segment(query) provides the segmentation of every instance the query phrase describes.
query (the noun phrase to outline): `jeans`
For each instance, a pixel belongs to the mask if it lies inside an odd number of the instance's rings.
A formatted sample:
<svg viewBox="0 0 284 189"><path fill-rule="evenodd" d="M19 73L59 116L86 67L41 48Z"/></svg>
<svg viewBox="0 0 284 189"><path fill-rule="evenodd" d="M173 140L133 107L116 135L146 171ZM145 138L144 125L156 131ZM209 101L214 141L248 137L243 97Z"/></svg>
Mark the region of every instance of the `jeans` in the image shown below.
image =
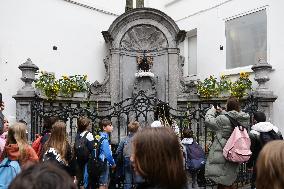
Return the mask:
<svg viewBox="0 0 284 189"><path fill-rule="evenodd" d="M131 162L129 157L125 157L124 160L124 177L125 175L124 182L124 189L131 189L133 184L134 184L134 171L131 165Z"/></svg>

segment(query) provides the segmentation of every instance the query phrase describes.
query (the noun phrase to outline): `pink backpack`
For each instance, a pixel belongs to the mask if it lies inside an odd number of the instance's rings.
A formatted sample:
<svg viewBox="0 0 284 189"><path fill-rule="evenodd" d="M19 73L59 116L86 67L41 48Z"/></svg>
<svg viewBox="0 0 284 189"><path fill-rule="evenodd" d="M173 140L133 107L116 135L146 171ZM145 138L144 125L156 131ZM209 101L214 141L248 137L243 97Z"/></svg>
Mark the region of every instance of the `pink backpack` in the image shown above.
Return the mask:
<svg viewBox="0 0 284 189"><path fill-rule="evenodd" d="M248 161L249 160L252 153L250 149L251 143L249 136L247 132L246 128L240 125L238 121L232 118L228 115L226 113L226 117L228 117L233 127L235 127L231 135L223 149L223 154L226 160L233 162L239 163L243 163Z"/></svg>

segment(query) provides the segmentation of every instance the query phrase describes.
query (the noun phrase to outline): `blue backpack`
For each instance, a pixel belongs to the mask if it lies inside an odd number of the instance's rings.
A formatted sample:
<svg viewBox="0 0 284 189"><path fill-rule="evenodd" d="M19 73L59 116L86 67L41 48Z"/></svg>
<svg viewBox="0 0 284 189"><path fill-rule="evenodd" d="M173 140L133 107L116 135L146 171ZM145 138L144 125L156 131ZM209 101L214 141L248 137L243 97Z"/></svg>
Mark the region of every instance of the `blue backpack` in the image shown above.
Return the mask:
<svg viewBox="0 0 284 189"><path fill-rule="evenodd" d="M6 158L1 162L0 167L0 188L3 189L7 189L9 185L12 181L17 175L21 170L20 166L18 162L19 161L10 160L7 158Z"/></svg>
<svg viewBox="0 0 284 189"><path fill-rule="evenodd" d="M199 170L204 166L206 161L205 156L205 154L201 146L199 145L194 141L192 144L184 144L186 150L186 154L185 163L186 169L193 173L198 171Z"/></svg>

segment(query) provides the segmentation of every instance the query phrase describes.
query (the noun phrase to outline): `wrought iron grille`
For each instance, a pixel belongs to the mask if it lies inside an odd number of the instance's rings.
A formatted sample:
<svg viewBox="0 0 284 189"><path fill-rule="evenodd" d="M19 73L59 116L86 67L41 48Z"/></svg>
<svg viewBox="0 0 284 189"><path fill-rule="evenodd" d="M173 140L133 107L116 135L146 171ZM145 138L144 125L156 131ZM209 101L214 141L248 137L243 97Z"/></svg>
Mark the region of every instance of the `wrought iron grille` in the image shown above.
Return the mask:
<svg viewBox="0 0 284 189"><path fill-rule="evenodd" d="M176 109L170 107L167 103L160 100L155 97L148 97L144 91L140 91L135 97L127 98L111 106L102 107L101 103L86 101L52 101L52 102L38 98L32 103L31 138L33 141L36 133L42 132L42 125L44 117L56 116L63 120L67 123L68 127L67 131L69 135L69 141L73 144L77 130L76 119L81 116L85 116L91 119L93 124L92 130L94 134L98 132L98 124L100 120L106 118L112 121L114 127L117 132L117 139L115 143L119 142L122 136L127 135L127 125L130 121L137 120L144 127L148 126L155 120L160 120L166 125L172 127L176 126L181 132L184 127L190 128L194 131L197 142L202 145L207 153L214 139L214 133L208 129L204 122L206 112L211 105L225 106L225 100L202 100L185 103ZM258 99L257 99L252 96L242 101L242 109L250 114L250 115L258 109ZM249 182L250 177L245 164L242 164L238 179L238 183L242 185Z"/></svg>

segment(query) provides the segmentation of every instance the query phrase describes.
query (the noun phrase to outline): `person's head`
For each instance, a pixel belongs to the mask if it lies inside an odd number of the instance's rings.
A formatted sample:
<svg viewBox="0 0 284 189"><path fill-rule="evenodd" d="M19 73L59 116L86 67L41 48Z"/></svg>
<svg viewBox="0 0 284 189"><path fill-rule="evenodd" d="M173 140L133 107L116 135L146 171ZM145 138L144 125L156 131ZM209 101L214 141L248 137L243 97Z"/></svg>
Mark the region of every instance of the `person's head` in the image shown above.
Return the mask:
<svg viewBox="0 0 284 189"><path fill-rule="evenodd" d="M227 101L226 106L226 110L229 111L235 110L235 111L239 112L240 110L240 104L238 98L231 96Z"/></svg>
<svg viewBox="0 0 284 189"><path fill-rule="evenodd" d="M257 173L256 186L257 189L283 189L284 187L284 178L283 174L284 164L284 141L282 140L276 140L268 143L264 146L259 155L256 166Z"/></svg>
<svg viewBox="0 0 284 189"><path fill-rule="evenodd" d="M186 183L186 176L183 165L183 160L182 153L180 145L178 138L170 128L166 127L159 127L157 128L145 128L141 131L136 133L135 137L133 141L133 153L131 159L133 163L135 171L151 184L160 186L163 188L174 188L179 189L184 187Z"/></svg>
<svg viewBox="0 0 284 189"><path fill-rule="evenodd" d="M9 129L9 122L7 118L5 116L4 118L3 131L3 132L7 132Z"/></svg>
<svg viewBox="0 0 284 189"><path fill-rule="evenodd" d="M113 130L112 122L111 121L107 119L102 119L104 120L101 120L99 124L101 131L108 133L111 133Z"/></svg>
<svg viewBox="0 0 284 189"><path fill-rule="evenodd" d="M54 116L50 116L52 117L45 117L44 119L43 126L43 130L51 130L52 129L52 125L59 120L59 118Z"/></svg>
<svg viewBox="0 0 284 189"><path fill-rule="evenodd" d="M256 112L254 112L253 115L254 122L258 123L261 122L265 122L266 120L266 116L264 112L258 111Z"/></svg>
<svg viewBox="0 0 284 189"><path fill-rule="evenodd" d="M17 144L19 148L20 155L20 159L24 159L27 156L26 151L26 145L28 144L26 136L26 125L22 123L16 122L8 129L7 144Z"/></svg>
<svg viewBox="0 0 284 189"><path fill-rule="evenodd" d="M84 131L89 130L91 126L91 120L89 118L85 117L80 117L77 121L78 132L80 133Z"/></svg>
<svg viewBox="0 0 284 189"><path fill-rule="evenodd" d="M188 128L184 128L186 129L183 129L183 138L193 138L194 135L192 130Z"/></svg>
<svg viewBox="0 0 284 189"><path fill-rule="evenodd" d="M49 138L46 143L45 150L47 150L51 147L56 149L62 156L63 157L65 157L67 147L68 143L66 129L66 124L62 121L56 121L52 126L51 133Z"/></svg>
<svg viewBox="0 0 284 189"><path fill-rule="evenodd" d="M26 133L26 125L22 123L17 122L14 124L10 127L9 126L8 133L8 139L7 137L8 144L27 144Z"/></svg>
<svg viewBox="0 0 284 189"><path fill-rule="evenodd" d="M136 133L138 130L140 126L139 122L135 121L131 122L130 122L128 126L128 131L131 133Z"/></svg>
<svg viewBox="0 0 284 189"><path fill-rule="evenodd" d="M72 179L68 174L67 172L57 166L53 165L53 164L48 162L44 162L44 163L35 164L24 170L18 175L17 175L11 183L9 187L9 189L39 189L37 188L44 189L75 189L77 188Z"/></svg>

